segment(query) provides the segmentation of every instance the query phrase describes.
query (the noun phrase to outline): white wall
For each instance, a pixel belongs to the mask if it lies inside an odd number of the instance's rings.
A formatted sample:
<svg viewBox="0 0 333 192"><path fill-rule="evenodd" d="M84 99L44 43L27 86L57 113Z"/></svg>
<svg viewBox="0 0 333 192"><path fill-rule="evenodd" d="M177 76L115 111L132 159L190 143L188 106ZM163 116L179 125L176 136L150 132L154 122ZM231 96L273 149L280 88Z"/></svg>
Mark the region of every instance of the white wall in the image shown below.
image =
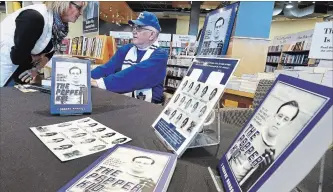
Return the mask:
<svg viewBox="0 0 333 192"><path fill-rule="evenodd" d="M314 29L316 22L321 22L324 20L321 18L314 18L312 19L300 19L296 20L276 21L272 21L271 25L270 34L270 39L272 39L276 36L284 35L289 34L305 31L309 30Z"/></svg>
<svg viewBox="0 0 333 192"><path fill-rule="evenodd" d="M176 34L183 35L188 35L189 27L189 17L187 18L179 18L177 19ZM199 19L199 25L198 32L203 26L205 18L204 17Z"/></svg>
<svg viewBox="0 0 333 192"><path fill-rule="evenodd" d="M80 16L75 23L69 23L69 32L67 37L71 38L75 37L82 36L83 32L83 18L84 17Z"/></svg>

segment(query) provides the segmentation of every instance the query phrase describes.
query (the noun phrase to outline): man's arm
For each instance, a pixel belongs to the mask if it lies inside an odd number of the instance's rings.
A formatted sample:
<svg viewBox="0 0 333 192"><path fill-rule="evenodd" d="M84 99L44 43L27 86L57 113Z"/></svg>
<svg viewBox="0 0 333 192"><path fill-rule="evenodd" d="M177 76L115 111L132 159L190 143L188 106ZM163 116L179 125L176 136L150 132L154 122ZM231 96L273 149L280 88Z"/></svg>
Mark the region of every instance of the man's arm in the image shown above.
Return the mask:
<svg viewBox="0 0 333 192"><path fill-rule="evenodd" d="M168 56L164 51L160 50L156 50L151 56L150 58L146 60L114 74L108 76L108 77L101 79L104 81L105 87L107 90L118 93L126 93L141 89L151 88L157 85L163 81L165 77L166 73L166 68Z"/></svg>
<svg viewBox="0 0 333 192"><path fill-rule="evenodd" d="M101 66L97 67L93 70L91 72L91 78L94 79L98 79L103 78L115 73L117 69L121 69L123 62L128 51L132 46L130 45L126 45L117 50L117 51L113 57L105 64Z"/></svg>

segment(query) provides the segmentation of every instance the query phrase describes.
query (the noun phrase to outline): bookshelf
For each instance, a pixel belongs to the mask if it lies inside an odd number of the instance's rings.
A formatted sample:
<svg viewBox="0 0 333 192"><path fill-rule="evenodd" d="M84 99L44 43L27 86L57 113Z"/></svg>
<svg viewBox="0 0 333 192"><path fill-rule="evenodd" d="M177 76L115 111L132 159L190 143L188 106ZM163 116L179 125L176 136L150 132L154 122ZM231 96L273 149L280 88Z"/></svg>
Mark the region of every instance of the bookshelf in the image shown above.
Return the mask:
<svg viewBox="0 0 333 192"><path fill-rule="evenodd" d="M85 36L76 37L69 39L68 38L63 40L61 47L61 54L68 55L79 58L84 59L89 59L94 60L95 64L104 64L109 61L110 58L115 54L116 48L115 42L114 38L109 36L103 35L97 35L99 36L91 37L83 37Z"/></svg>
<svg viewBox="0 0 333 192"><path fill-rule="evenodd" d="M283 69L288 68L288 69L299 66L309 66L313 65L317 61L308 58L312 40L313 30L309 30L303 32L275 37L271 46L269 46L267 55L265 72L273 72L278 69Z"/></svg>

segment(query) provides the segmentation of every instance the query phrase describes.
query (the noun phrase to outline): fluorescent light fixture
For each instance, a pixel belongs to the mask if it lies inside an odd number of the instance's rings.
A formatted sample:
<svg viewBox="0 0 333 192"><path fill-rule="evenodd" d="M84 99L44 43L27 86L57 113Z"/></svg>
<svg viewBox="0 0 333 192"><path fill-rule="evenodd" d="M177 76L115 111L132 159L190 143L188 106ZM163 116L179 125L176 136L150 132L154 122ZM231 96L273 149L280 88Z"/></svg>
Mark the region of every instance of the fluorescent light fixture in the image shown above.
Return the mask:
<svg viewBox="0 0 333 192"><path fill-rule="evenodd" d="M292 8L294 6L291 4L287 4L286 7L288 9Z"/></svg>
<svg viewBox="0 0 333 192"><path fill-rule="evenodd" d="M311 2L314 4L315 4L315 1Z"/></svg>
<svg viewBox="0 0 333 192"><path fill-rule="evenodd" d="M212 9L209 8L204 9L208 11Z"/></svg>

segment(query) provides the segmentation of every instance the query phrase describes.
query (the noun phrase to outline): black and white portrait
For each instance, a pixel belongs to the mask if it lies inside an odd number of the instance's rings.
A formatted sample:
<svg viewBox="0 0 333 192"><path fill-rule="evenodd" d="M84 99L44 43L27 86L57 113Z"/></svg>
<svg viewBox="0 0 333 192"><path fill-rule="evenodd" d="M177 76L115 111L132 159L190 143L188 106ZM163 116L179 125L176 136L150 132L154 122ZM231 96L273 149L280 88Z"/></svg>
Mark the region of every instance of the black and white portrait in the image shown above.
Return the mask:
<svg viewBox="0 0 333 192"><path fill-rule="evenodd" d="M175 104L178 100L180 96L180 94L179 94L175 97L174 102Z"/></svg>
<svg viewBox="0 0 333 192"><path fill-rule="evenodd" d="M180 101L179 106L181 106L184 102L186 98L184 95Z"/></svg>
<svg viewBox="0 0 333 192"><path fill-rule="evenodd" d="M55 88L55 104L88 104L87 82L88 84L87 75L87 65L84 63L80 63L60 62L56 62L55 78L56 80L54 90Z"/></svg>
<svg viewBox="0 0 333 192"><path fill-rule="evenodd" d="M192 101L192 99L190 99L186 102L185 109L187 109L189 107Z"/></svg>
<svg viewBox="0 0 333 192"><path fill-rule="evenodd" d="M226 10L228 11L223 11L209 16L203 39L203 45L202 43L201 48L199 51L199 55L209 55L213 56L222 55L222 51L224 44L225 39L227 35L228 26L232 11L230 10Z"/></svg>
<svg viewBox="0 0 333 192"><path fill-rule="evenodd" d="M169 119L171 120L175 115L177 112L177 110L174 110L171 114Z"/></svg>
<svg viewBox="0 0 333 192"><path fill-rule="evenodd" d="M188 81L187 79L184 84L183 84L181 89L183 90L187 85Z"/></svg>
<svg viewBox="0 0 333 192"><path fill-rule="evenodd" d="M188 117L184 119L182 123L180 128L182 129L183 128L187 125L189 118Z"/></svg>
<svg viewBox="0 0 333 192"><path fill-rule="evenodd" d="M277 83L270 93L238 137L227 153L226 157L227 157L229 165L238 183L243 191L248 191L253 185L270 167L279 157L290 143L299 133L324 102L324 98L317 96L305 91L281 83Z"/></svg>
<svg viewBox="0 0 333 192"><path fill-rule="evenodd" d="M58 127L66 127L72 125L72 123L68 122L60 124L59 123Z"/></svg>
<svg viewBox="0 0 333 192"><path fill-rule="evenodd" d="M197 95L196 94L199 90L201 85L199 83L195 88L193 94L193 95Z"/></svg>
<svg viewBox="0 0 333 192"><path fill-rule="evenodd" d="M213 99L215 96L217 92L217 88L214 88L209 97L209 100Z"/></svg>
<svg viewBox="0 0 333 192"><path fill-rule="evenodd" d="M112 140L112 144L120 144L126 141L128 139L126 138L119 138L117 139L113 141Z"/></svg>
<svg viewBox="0 0 333 192"><path fill-rule="evenodd" d="M196 125L197 124L193 121L191 121L190 126L185 130L190 133L191 133L193 129Z"/></svg>
<svg viewBox="0 0 333 192"><path fill-rule="evenodd" d="M81 156L82 154L80 151L76 150L66 153L62 154L66 157L65 158L69 159L70 158Z"/></svg>
<svg viewBox="0 0 333 192"><path fill-rule="evenodd" d="M85 123L90 121L90 119L88 117L87 119L83 119L77 122L80 123Z"/></svg>
<svg viewBox="0 0 333 192"><path fill-rule="evenodd" d="M63 150L71 148L73 145L69 144L67 145L62 145L58 147L54 148L54 150Z"/></svg>
<svg viewBox="0 0 333 192"><path fill-rule="evenodd" d="M187 92L191 91L192 87L193 89L194 82L191 82L187 90Z"/></svg>
<svg viewBox="0 0 333 192"><path fill-rule="evenodd" d="M208 86L204 87L204 89L202 91L200 96L201 98L206 94L208 90Z"/></svg>
<svg viewBox="0 0 333 192"><path fill-rule="evenodd" d="M87 135L87 133L80 133L73 135L72 138L79 138Z"/></svg>
<svg viewBox="0 0 333 192"><path fill-rule="evenodd" d="M164 112L165 115L169 116L171 112L171 108L167 108Z"/></svg>
<svg viewBox="0 0 333 192"><path fill-rule="evenodd" d="M107 145L99 145L95 146L89 149L89 151L99 151L107 147L105 146Z"/></svg>
<svg viewBox="0 0 333 192"><path fill-rule="evenodd" d="M91 131L94 133L101 132L107 129L105 128L98 128L98 129Z"/></svg>
<svg viewBox="0 0 333 192"><path fill-rule="evenodd" d="M58 143L64 141L64 138L55 138L50 141L47 143Z"/></svg>
<svg viewBox="0 0 333 192"><path fill-rule="evenodd" d="M191 110L191 113L195 112L199 105L199 102L196 102L193 106Z"/></svg>
<svg viewBox="0 0 333 192"><path fill-rule="evenodd" d="M86 144L91 143L97 140L94 138L89 138L87 139L86 139L80 142L80 144Z"/></svg>
<svg viewBox="0 0 333 192"><path fill-rule="evenodd" d="M39 135L42 137L48 137L57 135L57 133L55 132L52 132L43 134Z"/></svg>
<svg viewBox="0 0 333 192"><path fill-rule="evenodd" d="M101 138L108 138L113 136L117 133L111 132L113 133L107 133L101 136Z"/></svg>
<svg viewBox="0 0 333 192"><path fill-rule="evenodd" d="M175 121L176 124L179 122L182 117L182 114L179 114Z"/></svg>
<svg viewBox="0 0 333 192"><path fill-rule="evenodd" d="M207 109L207 106L203 106L205 107L202 107L200 111L198 117L199 115L199 118L203 116L205 113Z"/></svg>

